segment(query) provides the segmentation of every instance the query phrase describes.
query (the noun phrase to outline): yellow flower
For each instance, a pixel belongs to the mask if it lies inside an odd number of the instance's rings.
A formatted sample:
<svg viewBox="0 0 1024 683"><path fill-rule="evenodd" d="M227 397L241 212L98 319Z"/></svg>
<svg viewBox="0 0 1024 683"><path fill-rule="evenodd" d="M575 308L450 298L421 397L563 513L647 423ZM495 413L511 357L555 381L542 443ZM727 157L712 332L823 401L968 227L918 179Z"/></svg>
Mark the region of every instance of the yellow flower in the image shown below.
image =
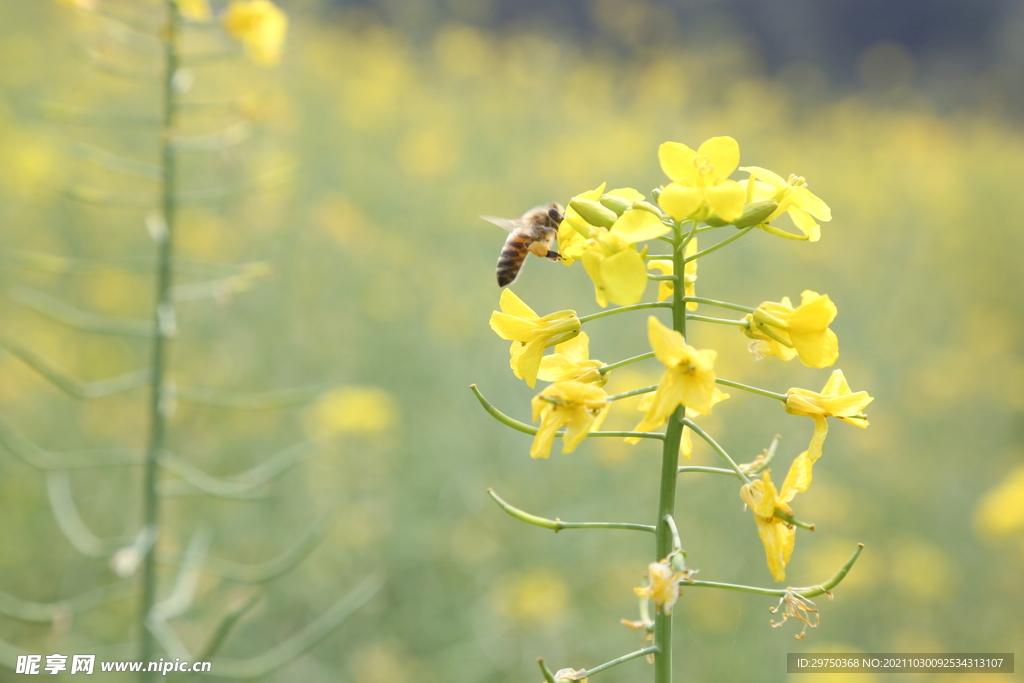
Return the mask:
<svg viewBox="0 0 1024 683"><path fill-rule="evenodd" d="M787 393L786 410L789 414L809 416L814 420L815 425L809 449L812 462L820 457L823 444L828 432L826 417L833 417L865 429L870 424L862 411L873 399L866 391L852 392L841 370L837 369L831 375L821 393L792 387Z"/></svg>
<svg viewBox="0 0 1024 683"><path fill-rule="evenodd" d="M576 381L563 381L550 385L532 399L533 421L540 419L540 425L532 445L530 453L532 458L548 458L555 433L560 428L566 425L562 453L570 453L592 431L598 429L604 420L610 407L606 393L600 387Z"/></svg>
<svg viewBox="0 0 1024 683"><path fill-rule="evenodd" d="M1024 465L1021 465L1007 475L1005 479L981 498L975 513L975 525L978 530L987 535L994 536L1006 535L1024 526Z"/></svg>
<svg viewBox="0 0 1024 683"><path fill-rule="evenodd" d="M813 218L826 222L831 220L831 210L825 202L809 191L805 178L791 175L787 181L770 170L754 166L739 168L749 173L754 187L753 195L747 200L774 199L779 203L778 207L764 222L770 222L785 212L789 214L797 228L812 242L820 240L820 226Z"/></svg>
<svg viewBox="0 0 1024 683"><path fill-rule="evenodd" d="M211 17L211 11L207 0L176 0L179 12L183 18L194 21L208 21Z"/></svg>
<svg viewBox="0 0 1024 683"><path fill-rule="evenodd" d="M743 333L756 341L751 343L750 349L758 360L767 356L774 355L788 361L798 354L801 362L808 367L821 368L834 364L839 357L838 338L829 326L837 315L837 308L828 296L805 289L801 296L801 304L795 310L787 296L780 303L764 302L753 313L746 316L749 326Z"/></svg>
<svg viewBox="0 0 1024 683"><path fill-rule="evenodd" d="M63 4L80 9L90 11L94 10L96 7L96 0L58 0Z"/></svg>
<svg viewBox="0 0 1024 683"><path fill-rule="evenodd" d="M804 451L794 461L783 484L781 492L777 492L768 471L764 472L761 480L755 480L741 488L740 495L745 504L752 510L761 540L765 548L768 567L777 582L785 579L785 568L791 556L795 541L795 528L774 515L777 507L792 515L792 510L788 504L798 492L805 492L811 483L813 464L817 458L811 455L809 451Z"/></svg>
<svg viewBox="0 0 1024 683"><path fill-rule="evenodd" d="M672 609L680 594L680 581L688 579L692 571L676 572L667 559L659 562L650 563L648 567L649 586L634 588L634 592L641 598L654 600L657 611L662 611L666 614L671 614Z"/></svg>
<svg viewBox="0 0 1024 683"><path fill-rule="evenodd" d="M681 334L668 328L651 315L648 321L649 340L656 357L667 367L648 406L646 415L637 427L635 431L647 431L661 425L681 404L704 414L710 414L714 403L715 380L714 365L718 352L712 350L699 350L686 344ZM628 439L627 442L636 443L637 439Z"/></svg>
<svg viewBox="0 0 1024 683"><path fill-rule="evenodd" d="M582 251L582 245L589 236L592 228L572 206L571 201L566 206L563 220L560 224L557 238L559 253L562 257L562 262L567 265L571 265L580 255ZM592 191L585 192L577 196L583 199L597 201L604 192L607 183L603 183Z"/></svg>
<svg viewBox="0 0 1024 683"><path fill-rule="evenodd" d="M368 435L385 432L393 429L398 420L398 405L393 395L381 388L369 386L342 386L334 389L322 396L304 415L304 425L308 434L314 438L327 438L346 433Z"/></svg>
<svg viewBox="0 0 1024 683"><path fill-rule="evenodd" d="M680 448L680 454L689 461L692 457L693 443L691 430L685 425L681 433ZM638 406L638 410L645 413L649 410L654 398L654 393L648 393L643 396ZM720 402L730 398L730 395L723 392L715 386L711 402L712 407ZM699 411L686 406L685 412L685 416L691 419L704 414ZM627 443L637 443L639 439L627 439Z"/></svg>
<svg viewBox="0 0 1024 683"><path fill-rule="evenodd" d="M279 63L288 26L288 16L269 0L233 0L222 18L226 31L233 37L243 43L251 58L259 64L267 66Z"/></svg>
<svg viewBox="0 0 1024 683"><path fill-rule="evenodd" d="M660 206L678 220L693 218L702 220L715 214L724 221L731 221L740 217L744 209L745 192L740 184L727 178L737 169L740 157L739 146L735 139L726 136L710 138L695 151L683 144L675 142L664 142L659 149L659 158L663 172L673 180L662 192L658 200Z"/></svg>
<svg viewBox="0 0 1024 683"><path fill-rule="evenodd" d="M684 269L684 297L696 297L695 286L697 278L697 260L686 262ZM672 275L674 270L673 262L669 260L652 260L647 262L647 267L659 270L666 275ZM674 287L674 283L668 280L659 282L658 302L664 301L671 297ZM684 252L684 257L690 257L698 251L697 237L693 237L687 245ZM696 311L699 305L695 302L687 302L686 307L688 311Z"/></svg>
<svg viewBox="0 0 1024 683"><path fill-rule="evenodd" d="M542 358L538 374L538 378L545 381L556 382L571 380L602 386L607 382L607 375L598 371L605 364L598 360L589 359L589 337L585 332L581 332L578 336L570 340L557 345L554 354Z"/></svg>
<svg viewBox="0 0 1024 683"><path fill-rule="evenodd" d="M551 343L559 343L572 338L580 332L580 322L574 310L564 310L540 317L508 288L501 293L500 304L502 312L493 311L490 321L491 328L502 338L513 342L510 352L510 365L517 378L524 379L531 388L535 386L544 349Z"/></svg>

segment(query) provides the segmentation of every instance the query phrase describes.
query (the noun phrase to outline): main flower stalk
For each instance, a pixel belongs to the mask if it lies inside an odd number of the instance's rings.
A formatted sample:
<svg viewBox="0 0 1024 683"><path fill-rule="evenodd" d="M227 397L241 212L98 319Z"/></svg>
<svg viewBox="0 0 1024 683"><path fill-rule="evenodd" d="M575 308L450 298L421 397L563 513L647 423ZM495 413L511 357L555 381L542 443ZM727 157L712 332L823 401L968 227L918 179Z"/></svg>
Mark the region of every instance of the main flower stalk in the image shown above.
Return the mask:
<svg viewBox="0 0 1024 683"><path fill-rule="evenodd" d="M674 550L672 529L667 520L675 515L678 465L685 407L680 404L667 423L663 448L656 540L656 561L664 559ZM656 615L654 628L655 644L659 649L655 657L655 683L672 683L672 615L661 609ZM672 292L672 328L686 338L686 309L685 292L683 286L675 286ZM686 245L692 236L684 232L682 225L677 224L673 232L673 273L684 273L684 253Z"/></svg>

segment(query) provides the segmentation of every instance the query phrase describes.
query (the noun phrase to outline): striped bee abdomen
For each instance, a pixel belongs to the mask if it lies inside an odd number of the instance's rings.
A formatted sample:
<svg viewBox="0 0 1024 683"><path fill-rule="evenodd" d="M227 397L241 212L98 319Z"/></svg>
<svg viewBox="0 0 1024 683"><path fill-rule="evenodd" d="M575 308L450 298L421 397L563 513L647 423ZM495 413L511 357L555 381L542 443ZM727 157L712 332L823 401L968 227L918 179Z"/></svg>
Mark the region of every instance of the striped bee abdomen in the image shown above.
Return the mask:
<svg viewBox="0 0 1024 683"><path fill-rule="evenodd" d="M517 229L508 236L497 263L496 274L499 286L503 287L513 282L517 276L529 251L529 245L533 240Z"/></svg>

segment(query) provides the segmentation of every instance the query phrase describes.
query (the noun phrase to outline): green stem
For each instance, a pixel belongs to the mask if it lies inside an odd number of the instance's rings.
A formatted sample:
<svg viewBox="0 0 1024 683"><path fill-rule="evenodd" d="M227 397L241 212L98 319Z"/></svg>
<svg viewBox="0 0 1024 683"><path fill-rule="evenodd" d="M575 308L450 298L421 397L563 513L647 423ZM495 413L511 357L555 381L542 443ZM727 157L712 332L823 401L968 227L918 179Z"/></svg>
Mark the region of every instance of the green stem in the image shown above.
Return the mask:
<svg viewBox="0 0 1024 683"><path fill-rule="evenodd" d="M682 550L680 536L676 524L672 515L666 515L664 522L669 526L671 532L673 543L673 552L678 552Z"/></svg>
<svg viewBox="0 0 1024 683"><path fill-rule="evenodd" d="M676 499L679 451L686 408L680 404L668 422L664 437L659 492L655 561L666 559L673 550L674 540L672 527L667 520L674 518ZM672 616L662 609L655 614L654 639L658 651L655 657L655 683L672 683ZM683 287L674 287L671 301L673 329L686 338L686 311ZM696 227L695 221L688 234L684 236L680 225L674 230L673 273L683 273L685 261L684 254L685 244L695 235Z"/></svg>
<svg viewBox="0 0 1024 683"><path fill-rule="evenodd" d="M728 325L732 325L745 328L749 328L749 322L745 320L737 320L711 317L694 314L687 314L687 319L703 322Z"/></svg>
<svg viewBox="0 0 1024 683"><path fill-rule="evenodd" d="M695 472L708 473L722 474L730 476L736 476L736 473L730 469L699 466L680 466L677 471L677 473Z"/></svg>
<svg viewBox="0 0 1024 683"><path fill-rule="evenodd" d="M700 427L691 420L681 416L678 422L682 425L688 427L709 444L716 453L728 463L731 469L746 485L752 482L747 475L724 449Z"/></svg>
<svg viewBox="0 0 1024 683"><path fill-rule="evenodd" d="M673 274L654 274L648 273L647 276L648 280L657 281L676 281L678 278Z"/></svg>
<svg viewBox="0 0 1024 683"><path fill-rule="evenodd" d="M501 423L523 433L534 435L538 432L538 428L531 425L514 419L498 410L484 397L474 383L470 388L486 411ZM635 438L663 439L665 434L653 432L616 431L598 431L589 433L589 437L612 437ZM563 435L565 430L557 430L556 435Z"/></svg>
<svg viewBox="0 0 1024 683"><path fill-rule="evenodd" d="M598 369L599 373L603 375L612 370L632 363L652 358L656 355L652 352L647 352L649 353L642 354L614 363L605 365Z"/></svg>
<svg viewBox="0 0 1024 683"><path fill-rule="evenodd" d="M168 337L173 333L173 303L171 299L173 241L175 214L175 153L171 142L175 125L175 102L174 77L178 67L176 34L179 17L176 0L166 0L165 55L163 78L163 109L161 139L161 185L163 232L156 235L157 258L156 304L152 352L153 375L149 409L150 432L143 475L143 527L154 541L148 544L142 560L141 595L138 626L140 645L139 659L146 663L154 659L155 646L154 637L146 623L156 601L157 532L159 521L159 500L157 491L160 456L165 444L168 401L165 391ZM143 672L139 678L143 681L152 680L151 672Z"/></svg>
<svg viewBox="0 0 1024 683"><path fill-rule="evenodd" d="M623 656L600 665L586 671L587 676L595 674L625 662L650 654L657 654L660 649L656 646L651 646Z"/></svg>
<svg viewBox="0 0 1024 683"><path fill-rule="evenodd" d="M788 399L788 395L767 390L720 378L716 378L716 383L726 386L746 391L779 400L785 403Z"/></svg>
<svg viewBox="0 0 1024 683"><path fill-rule="evenodd" d="M673 305L668 302L647 302L631 305L623 306L605 310L579 318L580 324L611 315L630 311L654 308L668 308Z"/></svg>
<svg viewBox="0 0 1024 683"><path fill-rule="evenodd" d="M607 401L614 401L634 396L652 392L658 389L658 385L653 385L644 387L613 395L607 397Z"/></svg>
<svg viewBox="0 0 1024 683"><path fill-rule="evenodd" d="M848 560L829 580L821 584L811 586L782 589L772 589L717 582L703 581L685 581L686 586L715 588L770 596L783 597L790 591L805 598L812 598L829 592L843 580L857 560L864 547L861 542Z"/></svg>
<svg viewBox="0 0 1024 683"><path fill-rule="evenodd" d="M737 304L730 303L703 297L684 297L684 301L688 303L696 303L709 305L748 313L753 313L755 309Z"/></svg>
<svg viewBox="0 0 1024 683"><path fill-rule="evenodd" d="M509 504L497 495L490 487L486 492L506 513L515 518L530 524L544 528L552 529L556 533L563 529L613 529L643 531L655 534L655 527L648 525L629 523L609 523L593 522L581 523L563 522L557 518L553 520L530 514Z"/></svg>
<svg viewBox="0 0 1024 683"><path fill-rule="evenodd" d="M718 250L739 239L752 230L755 226L750 226L743 229L726 239L708 248L698 252L688 257L684 261L684 263L692 261Z"/></svg>

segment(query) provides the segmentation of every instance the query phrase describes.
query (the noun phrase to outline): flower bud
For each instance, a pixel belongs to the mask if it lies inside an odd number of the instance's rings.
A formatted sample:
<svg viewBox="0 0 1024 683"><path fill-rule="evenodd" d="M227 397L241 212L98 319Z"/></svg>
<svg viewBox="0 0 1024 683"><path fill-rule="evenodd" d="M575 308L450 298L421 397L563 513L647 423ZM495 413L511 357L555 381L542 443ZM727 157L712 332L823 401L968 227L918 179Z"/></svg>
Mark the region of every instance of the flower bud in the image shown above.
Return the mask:
<svg viewBox="0 0 1024 683"><path fill-rule="evenodd" d="M778 208L778 202L773 199L766 199L749 203L745 207L742 215L734 221L730 222L725 221L717 216L713 216L704 221L710 226L715 227L719 227L732 224L739 229L745 228L762 223Z"/></svg>
<svg viewBox="0 0 1024 683"><path fill-rule="evenodd" d="M615 212L599 203L591 200L575 197L570 202L570 206L585 220L592 225L609 228L614 224L618 217Z"/></svg>
<svg viewBox="0 0 1024 683"><path fill-rule="evenodd" d="M613 211L619 216L620 216L628 210L632 208L633 202L622 197L606 194L605 194L600 197L600 204Z"/></svg>

